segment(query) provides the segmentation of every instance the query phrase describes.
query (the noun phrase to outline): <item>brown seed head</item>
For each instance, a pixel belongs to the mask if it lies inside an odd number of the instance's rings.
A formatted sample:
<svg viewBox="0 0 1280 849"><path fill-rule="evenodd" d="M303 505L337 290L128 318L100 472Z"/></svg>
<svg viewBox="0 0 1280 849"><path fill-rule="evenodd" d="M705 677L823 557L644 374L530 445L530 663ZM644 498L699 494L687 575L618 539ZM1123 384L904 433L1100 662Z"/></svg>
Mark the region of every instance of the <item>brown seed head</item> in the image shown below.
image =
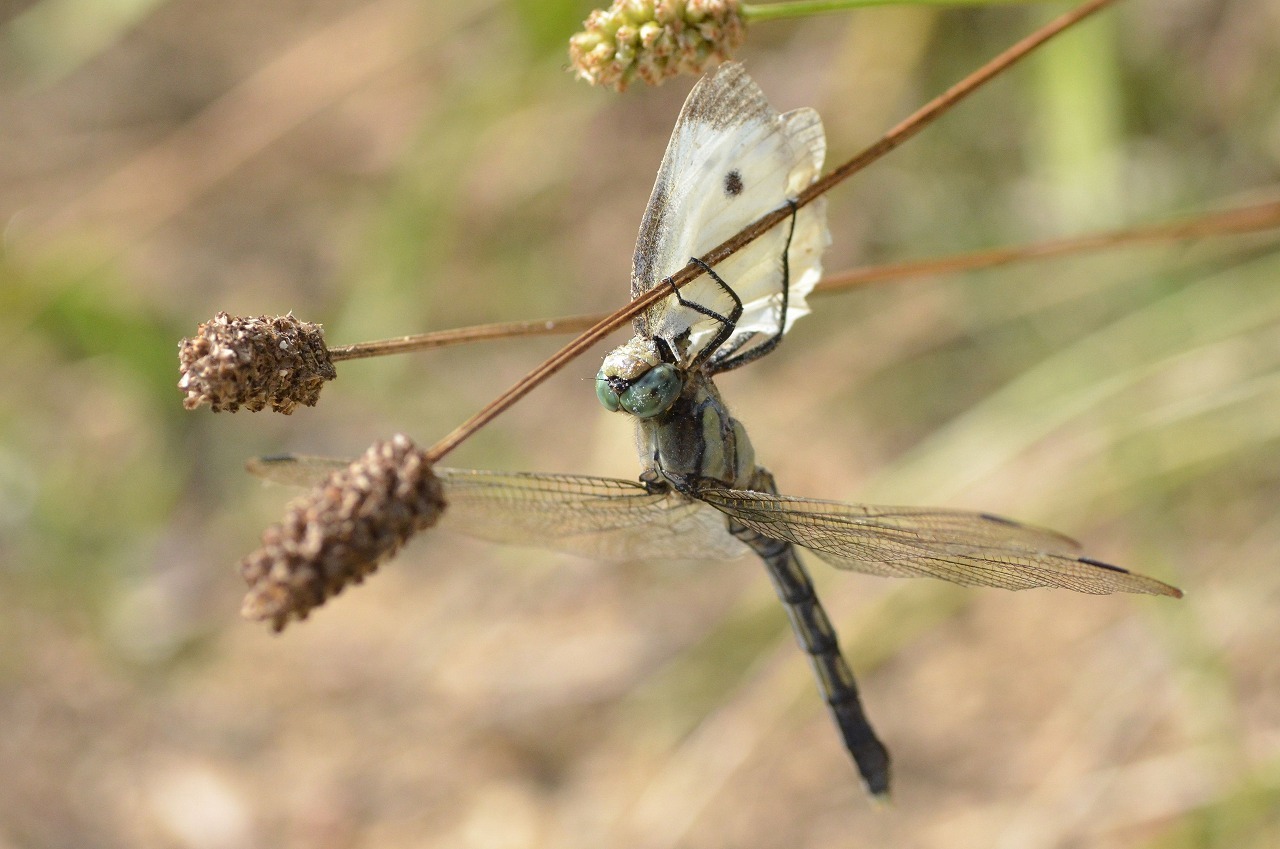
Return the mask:
<svg viewBox="0 0 1280 849"><path fill-rule="evenodd" d="M304 620L310 610L341 591L347 583L359 583L399 549L413 534L436 523L445 505L440 485L424 452L399 433L389 441L376 441L362 456L346 468L332 473L322 484L290 505L282 522L264 531L261 548L244 559L239 570L250 587L241 609L244 618L271 621L274 631L281 631L292 616Z"/></svg>
<svg viewBox="0 0 1280 849"><path fill-rule="evenodd" d="M713 59L727 60L745 40L745 21L738 0L616 0L608 10L594 10L584 23L584 30L571 37L569 53L572 67L578 77L594 85L608 86L622 92L636 77L654 86L679 73L701 74Z"/></svg>
<svg viewBox="0 0 1280 849"><path fill-rule="evenodd" d="M241 405L256 413L269 403L274 411L289 414L300 404L315 406L324 381L335 379L336 372L324 342L323 328L319 325L300 321L291 314L277 317L232 317L221 311L210 321L199 326L196 337L180 341L179 354L181 376L178 386L186 395L183 406L189 410L209 402L214 412L235 412Z"/></svg>

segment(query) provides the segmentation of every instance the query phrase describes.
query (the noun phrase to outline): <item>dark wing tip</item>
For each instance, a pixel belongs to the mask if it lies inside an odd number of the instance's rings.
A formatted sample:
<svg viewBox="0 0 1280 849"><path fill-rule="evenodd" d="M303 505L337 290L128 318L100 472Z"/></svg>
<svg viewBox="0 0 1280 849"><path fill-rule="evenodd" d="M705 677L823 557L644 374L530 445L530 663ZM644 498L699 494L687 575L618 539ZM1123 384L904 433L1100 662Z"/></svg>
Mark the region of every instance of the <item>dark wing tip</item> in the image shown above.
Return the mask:
<svg viewBox="0 0 1280 849"><path fill-rule="evenodd" d="M1145 583L1150 593L1175 598L1183 598L1183 592L1178 588L1152 578L1134 573L1127 569L1088 557L1078 557L1077 562L1142 579Z"/></svg>
<svg viewBox="0 0 1280 849"><path fill-rule="evenodd" d="M1078 561L1086 564L1124 574L1133 574L1129 570L1101 561L1087 557L1079 557Z"/></svg>
<svg viewBox="0 0 1280 849"><path fill-rule="evenodd" d="M986 521L1021 531L1032 532L1054 540L1069 549L1079 550L1081 546L1077 540L1067 535L1057 531L1027 524L995 514L984 512L980 512L979 517Z"/></svg>
<svg viewBox="0 0 1280 849"><path fill-rule="evenodd" d="M294 461L298 456L291 453L279 453L281 454L263 455L251 458L246 461L246 467L252 467L258 465L268 465Z"/></svg>
<svg viewBox="0 0 1280 849"><path fill-rule="evenodd" d="M285 454L271 455L252 457L246 460L244 464L244 468L248 473L259 476L263 476L263 473L272 467L287 462L291 459L291 455Z"/></svg>

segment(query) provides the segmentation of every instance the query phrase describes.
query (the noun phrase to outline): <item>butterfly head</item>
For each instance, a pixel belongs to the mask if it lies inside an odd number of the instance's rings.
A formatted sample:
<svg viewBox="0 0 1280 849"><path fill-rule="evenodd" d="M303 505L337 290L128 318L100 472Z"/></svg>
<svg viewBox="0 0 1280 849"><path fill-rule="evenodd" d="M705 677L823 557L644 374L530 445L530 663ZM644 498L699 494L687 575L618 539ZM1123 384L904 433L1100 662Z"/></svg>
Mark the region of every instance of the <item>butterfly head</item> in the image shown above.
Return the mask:
<svg viewBox="0 0 1280 849"><path fill-rule="evenodd" d="M605 408L614 412L622 410L642 419L653 418L667 411L680 395L684 387L684 376L674 362L674 357L667 346L658 344L652 339L636 336L627 343L615 349L606 356L596 379L597 397Z"/></svg>

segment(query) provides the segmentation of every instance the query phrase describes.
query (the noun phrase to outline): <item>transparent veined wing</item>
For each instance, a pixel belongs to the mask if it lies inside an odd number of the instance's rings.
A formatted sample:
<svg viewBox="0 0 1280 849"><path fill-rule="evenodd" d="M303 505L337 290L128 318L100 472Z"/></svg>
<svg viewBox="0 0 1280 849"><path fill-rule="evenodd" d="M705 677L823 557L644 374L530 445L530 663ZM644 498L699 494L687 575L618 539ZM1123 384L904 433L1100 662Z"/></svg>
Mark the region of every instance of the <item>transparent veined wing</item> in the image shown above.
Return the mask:
<svg viewBox="0 0 1280 849"><path fill-rule="evenodd" d="M350 464L351 460L311 455L282 454L251 458L245 465L247 471L257 477L275 483L292 486L309 487L318 484L330 474L344 468Z"/></svg>
<svg viewBox="0 0 1280 849"><path fill-rule="evenodd" d="M605 560L652 559L730 559L749 552L746 546L728 533L726 517L711 506L674 493L652 493L638 482L588 476L450 469L438 467L434 471L441 482L447 505L438 526L485 540L544 548ZM256 476L279 483L304 486L316 485L332 472L347 466L347 460L301 455L286 455L251 459L246 468Z"/></svg>
<svg viewBox="0 0 1280 849"><path fill-rule="evenodd" d="M780 207L819 177L825 155L825 135L817 111L805 108L779 115L739 64L725 63L693 88L678 118L640 227L633 263L631 292L633 299L683 267L691 257L704 254L765 213ZM757 333L773 334L778 327L784 252L790 227L785 221L716 267L717 273L743 299L744 311L728 344ZM790 274L787 325L808 312L805 297L821 276L821 255L829 243L824 200L818 199L798 212L789 252ZM634 331L641 336L663 338L689 362L718 327L715 321L680 305L671 296L636 318ZM682 297L725 315L733 304L720 287L704 275L683 289Z"/></svg>
<svg viewBox="0 0 1280 849"><path fill-rule="evenodd" d="M893 577L932 577L963 585L1020 589L1048 586L1095 594L1130 592L1181 597L1181 591L1159 581L1081 556L1076 542L1060 534L987 514L922 508L870 506L728 489L711 489L699 493L708 503L761 534L805 547L836 568Z"/></svg>

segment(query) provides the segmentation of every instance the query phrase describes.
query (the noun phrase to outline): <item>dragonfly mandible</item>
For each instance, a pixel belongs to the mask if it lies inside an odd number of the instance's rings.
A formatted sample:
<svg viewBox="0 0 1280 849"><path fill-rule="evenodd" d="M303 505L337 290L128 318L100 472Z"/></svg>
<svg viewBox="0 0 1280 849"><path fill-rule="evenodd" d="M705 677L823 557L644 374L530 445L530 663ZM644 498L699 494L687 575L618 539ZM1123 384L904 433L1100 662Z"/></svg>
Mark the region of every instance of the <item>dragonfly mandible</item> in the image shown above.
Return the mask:
<svg viewBox="0 0 1280 849"><path fill-rule="evenodd" d="M752 552L763 560L846 746L870 793L884 796L890 785L890 757L866 717L852 671L841 654L837 635L796 552L801 546L837 568L882 576L938 578L958 584L1018 589L1049 586L1089 593L1134 592L1178 597L1180 590L1156 580L1080 555L1078 544L1061 534L985 513L909 507L880 507L780 495L768 470L757 464L744 426L729 413L712 378L774 350L793 321L807 311L805 297L821 275L821 254L829 240L821 198L800 209L791 199L819 176L826 149L821 119L811 108L778 114L739 64L727 63L698 83L682 108L641 225L633 265L632 296L641 295L769 209L787 205L791 213L784 223L636 318L633 338L607 355L596 379L597 395L606 408L633 416L643 471L638 482L578 475L436 469L449 504L440 524L491 541L546 547L600 559L671 558L729 558ZM271 480L309 484L347 461L285 455L251 461L250 470Z"/></svg>

